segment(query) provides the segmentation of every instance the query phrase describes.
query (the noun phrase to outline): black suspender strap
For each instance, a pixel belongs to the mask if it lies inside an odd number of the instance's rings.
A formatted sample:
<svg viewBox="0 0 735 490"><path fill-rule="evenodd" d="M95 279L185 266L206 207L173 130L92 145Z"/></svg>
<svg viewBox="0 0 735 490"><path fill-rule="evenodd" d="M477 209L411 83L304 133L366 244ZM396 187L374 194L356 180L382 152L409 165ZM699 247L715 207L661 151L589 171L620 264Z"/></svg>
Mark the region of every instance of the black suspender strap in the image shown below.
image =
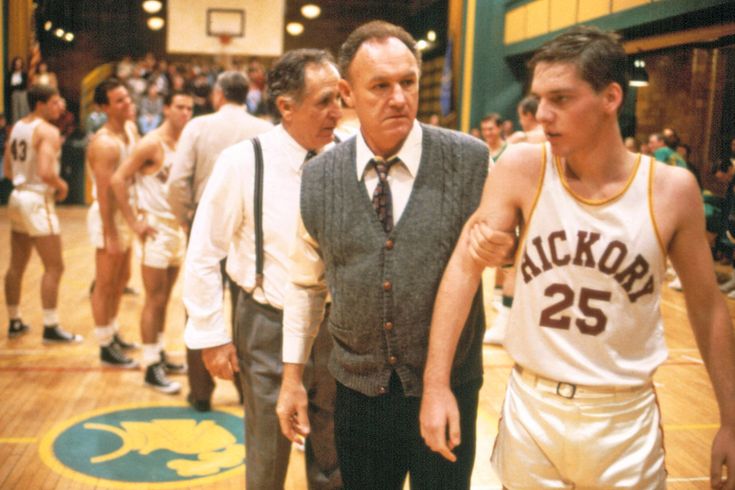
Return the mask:
<svg viewBox="0 0 735 490"><path fill-rule="evenodd" d="M263 208L263 157L262 148L258 137L252 139L254 149L255 159L254 192L254 218L255 240L256 265L255 284L254 289L260 287L262 290L263 284Z"/></svg>

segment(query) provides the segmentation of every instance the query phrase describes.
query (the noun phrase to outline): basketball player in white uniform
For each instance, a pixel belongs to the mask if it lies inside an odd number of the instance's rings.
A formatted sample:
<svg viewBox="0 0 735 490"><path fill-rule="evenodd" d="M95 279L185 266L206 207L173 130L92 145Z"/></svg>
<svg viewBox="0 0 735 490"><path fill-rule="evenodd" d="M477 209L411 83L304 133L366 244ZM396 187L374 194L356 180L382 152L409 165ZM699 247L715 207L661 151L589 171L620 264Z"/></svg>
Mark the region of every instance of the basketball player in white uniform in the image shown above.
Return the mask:
<svg viewBox="0 0 735 490"><path fill-rule="evenodd" d="M123 368L136 368L138 363L125 355L124 351L132 347L119 336L116 320L122 295L130 276L130 259L132 234L119 211L112 194L110 180L114 172L130 154L139 137L135 124L129 121L132 103L126 87L117 79L108 79L96 87L93 99L107 115L107 121L92 138L87 149L87 161L93 180L93 202L88 212L87 221L90 239L95 249L95 280L91 298L96 337L100 346L100 361L106 365Z"/></svg>
<svg viewBox="0 0 735 490"><path fill-rule="evenodd" d="M111 184L119 209L129 226L142 242L142 277L145 290L145 301L141 318L141 335L143 342L143 363L146 368L145 383L161 392L173 394L180 390L180 384L167 378L167 372L184 372L185 367L171 362L166 358L163 348L163 336L167 305L185 253L186 238L167 200L168 191L167 183L178 140L185 125L192 118L193 100L191 95L180 92L171 92L164 97L164 121L161 126L147 134L135 148L131 155L113 174ZM128 184L134 180L135 210L128 200L129 191Z"/></svg>
<svg viewBox="0 0 735 490"><path fill-rule="evenodd" d="M31 249L35 248L41 259L44 269L41 284L41 298L44 328L43 341L65 343L82 341L82 337L65 331L59 327L57 312L58 289L63 269L59 223L55 210L54 200L63 201L68 193L68 185L59 175L59 158L61 147L61 139L58 129L48 122L59 117L61 109L61 99L56 89L45 85L35 85L28 92L28 100L33 112L15 123L6 145L4 157L4 174L13 181L14 189L9 198L8 211L11 227L11 260L5 280L5 294L9 320L8 337L12 338L26 333L30 327L22 322L19 310L22 278L30 257Z"/></svg>
<svg viewBox="0 0 735 490"><path fill-rule="evenodd" d="M510 376L492 461L505 488L615 488L660 489L666 486L661 420L651 376L667 356L660 313L660 294L667 254L682 280L691 325L712 382L721 413L721 427L713 440L711 478L712 488L735 488L735 359L730 316L716 285L710 251L705 240L702 203L696 181L689 172L626 151L616 118L624 98L626 57L618 39L595 28L573 27L542 47L532 59L532 92L540 98L537 115L550 143L543 145L520 144L510 148L489 175L480 208L464 231L443 278L433 316L421 416L422 434L429 447L452 459L451 449L460 441L455 402L448 385L449 370L460 331L484 264L472 257L493 258L495 230L509 230L519 222L525 224L516 259L516 295L505 345L516 365Z"/></svg>

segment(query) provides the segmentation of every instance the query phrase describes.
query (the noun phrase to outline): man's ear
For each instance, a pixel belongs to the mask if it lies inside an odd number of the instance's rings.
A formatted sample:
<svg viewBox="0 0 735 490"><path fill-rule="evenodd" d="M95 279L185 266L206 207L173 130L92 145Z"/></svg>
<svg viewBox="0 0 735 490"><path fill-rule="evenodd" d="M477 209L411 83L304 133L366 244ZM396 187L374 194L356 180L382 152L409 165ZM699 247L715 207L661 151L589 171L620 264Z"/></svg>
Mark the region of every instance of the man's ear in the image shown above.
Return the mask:
<svg viewBox="0 0 735 490"><path fill-rule="evenodd" d="M612 113L617 114L621 108L623 103L623 91L621 86L615 82L611 82L603 91L603 99L607 110Z"/></svg>
<svg viewBox="0 0 735 490"><path fill-rule="evenodd" d="M345 107L354 108L354 104L352 96L352 91L350 83L343 78L338 81L338 89L340 93L340 96L345 106Z"/></svg>
<svg viewBox="0 0 735 490"><path fill-rule="evenodd" d="M289 97L285 96L278 96L276 99L276 106L281 116L281 119L287 122L291 121L294 109L294 104L293 100Z"/></svg>

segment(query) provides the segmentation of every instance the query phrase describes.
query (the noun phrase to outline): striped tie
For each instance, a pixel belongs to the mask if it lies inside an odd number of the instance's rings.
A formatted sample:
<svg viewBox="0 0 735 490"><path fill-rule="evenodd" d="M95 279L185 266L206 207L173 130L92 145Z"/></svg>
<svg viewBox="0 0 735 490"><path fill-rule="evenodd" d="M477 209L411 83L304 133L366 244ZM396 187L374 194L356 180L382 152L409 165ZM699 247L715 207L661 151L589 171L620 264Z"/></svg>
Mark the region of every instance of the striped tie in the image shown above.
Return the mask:
<svg viewBox="0 0 735 490"><path fill-rule="evenodd" d="M372 200L373 206L377 213L379 219L383 226L385 232L390 233L393 228L393 214L391 190L387 178L390 167L401 161L397 156L387 161L377 157L370 161L374 166L379 177L379 181L373 193Z"/></svg>

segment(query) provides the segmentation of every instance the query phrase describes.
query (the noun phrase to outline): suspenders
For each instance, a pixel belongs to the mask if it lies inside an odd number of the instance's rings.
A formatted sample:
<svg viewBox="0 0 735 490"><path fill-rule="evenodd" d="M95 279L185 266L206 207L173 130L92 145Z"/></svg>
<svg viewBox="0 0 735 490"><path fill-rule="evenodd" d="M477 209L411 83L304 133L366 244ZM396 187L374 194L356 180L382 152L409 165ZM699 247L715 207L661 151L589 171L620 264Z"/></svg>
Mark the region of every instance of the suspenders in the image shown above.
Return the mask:
<svg viewBox="0 0 735 490"><path fill-rule="evenodd" d="M255 240L256 266L255 283L254 290L259 287L263 289L263 208L263 157L262 148L259 139L256 137L252 139L255 156L254 197L254 218Z"/></svg>

